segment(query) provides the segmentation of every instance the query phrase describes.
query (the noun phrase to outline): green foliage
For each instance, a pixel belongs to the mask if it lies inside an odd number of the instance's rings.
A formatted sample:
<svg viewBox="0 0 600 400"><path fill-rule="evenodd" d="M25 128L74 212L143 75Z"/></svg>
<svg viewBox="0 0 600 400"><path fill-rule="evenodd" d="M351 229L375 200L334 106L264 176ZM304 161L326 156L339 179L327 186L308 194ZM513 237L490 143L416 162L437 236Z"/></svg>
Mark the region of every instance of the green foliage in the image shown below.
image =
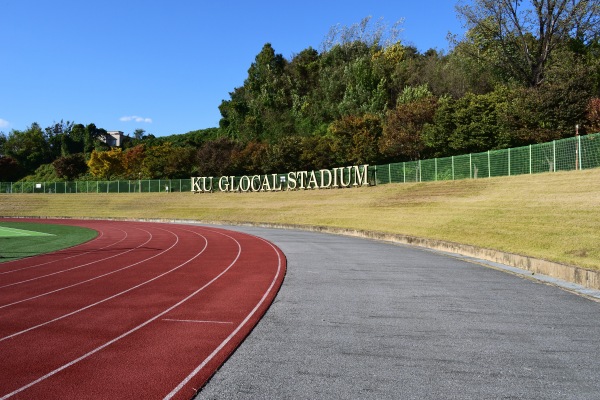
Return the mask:
<svg viewBox="0 0 600 400"><path fill-rule="evenodd" d="M92 175L97 178L109 180L113 177L121 176L124 171L122 160L123 156L122 150L119 148L115 148L107 151L99 151L93 150L91 154L90 159L87 164Z"/></svg>
<svg viewBox="0 0 600 400"><path fill-rule="evenodd" d="M53 160L47 134L37 123L33 123L29 128L23 131L13 130L8 135L4 144L4 155L8 156L16 160L27 174L33 173L38 167Z"/></svg>
<svg viewBox="0 0 600 400"><path fill-rule="evenodd" d="M24 172L21 167L19 163L14 158L6 156L0 156L0 182L9 182L16 181L20 179L24 176Z"/></svg>
<svg viewBox="0 0 600 400"><path fill-rule="evenodd" d="M144 152L141 171L143 177L156 179L187 178L191 176L194 170L194 165L195 149L187 147L175 147L168 142L161 145L146 148Z"/></svg>
<svg viewBox="0 0 600 400"><path fill-rule="evenodd" d="M360 117L352 116L346 116L334 122L330 127L330 135L334 138L333 147L334 152L341 156L345 163L352 165L377 163L381 158L377 144L382 133L381 119L377 116L372 114L366 114Z"/></svg>
<svg viewBox="0 0 600 400"><path fill-rule="evenodd" d="M595 42L600 34L600 2L596 0L520 1L476 0L460 4L457 8L459 15L470 29L476 32L471 38L473 44L478 44L481 51L471 54L475 57L483 57L508 79L513 79L532 88L545 82L548 69L551 65L554 52L575 40L583 48Z"/></svg>
<svg viewBox="0 0 600 400"><path fill-rule="evenodd" d="M432 124L437 105L437 99L430 94L426 87L422 87L412 90L405 89L402 97L404 100L393 110L388 111L382 136L379 142L379 148L382 154L389 160L401 161L421 159L426 146L422 137L423 131L427 124Z"/></svg>
<svg viewBox="0 0 600 400"><path fill-rule="evenodd" d="M234 150L238 150L241 144L229 138L221 138L216 140L204 143L197 152L196 156L197 164L197 171L200 176L218 176L233 175L237 172L235 163L232 157Z"/></svg>
<svg viewBox="0 0 600 400"><path fill-rule="evenodd" d="M34 173L27 176L20 181L27 182L46 182L63 181L56 173L54 167L50 164L43 164L36 169Z"/></svg>
<svg viewBox="0 0 600 400"><path fill-rule="evenodd" d="M75 180L77 178L86 173L88 168L84 156L81 152L77 154L75 154L59 157L51 163L55 170L56 175L60 178L69 181Z"/></svg>

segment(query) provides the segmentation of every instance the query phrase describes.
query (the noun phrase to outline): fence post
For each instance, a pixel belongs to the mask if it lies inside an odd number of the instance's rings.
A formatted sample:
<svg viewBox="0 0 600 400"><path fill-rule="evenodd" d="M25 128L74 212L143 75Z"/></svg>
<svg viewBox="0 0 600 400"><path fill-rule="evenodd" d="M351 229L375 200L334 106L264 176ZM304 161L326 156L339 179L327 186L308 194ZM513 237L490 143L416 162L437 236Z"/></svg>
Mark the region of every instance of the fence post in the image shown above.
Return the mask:
<svg viewBox="0 0 600 400"><path fill-rule="evenodd" d="M508 176L511 176L511 157L510 148L508 148Z"/></svg>
<svg viewBox="0 0 600 400"><path fill-rule="evenodd" d="M437 158L434 159L435 167L435 181L437 181L438 172L437 171Z"/></svg>
<svg viewBox="0 0 600 400"><path fill-rule="evenodd" d="M454 156L451 156L452 166L452 180L455 180L455 171L454 160Z"/></svg>
<svg viewBox="0 0 600 400"><path fill-rule="evenodd" d="M418 167L419 173L419 182L422 182L422 172L421 163L421 159L419 159Z"/></svg>
<svg viewBox="0 0 600 400"><path fill-rule="evenodd" d="M556 142L557 141L553 140L553 172L556 172Z"/></svg>
<svg viewBox="0 0 600 400"><path fill-rule="evenodd" d="M577 135L578 145L578 153L579 169L581 170L583 169L582 158L582 153L581 140L581 136Z"/></svg>
<svg viewBox="0 0 600 400"><path fill-rule="evenodd" d="M404 161L403 164L403 183L406 183L406 166Z"/></svg>
<svg viewBox="0 0 600 400"><path fill-rule="evenodd" d="M472 153L469 153L469 157L470 173L470 179L474 178L473 177L472 170Z"/></svg>
<svg viewBox="0 0 600 400"><path fill-rule="evenodd" d="M529 173L532 174L532 146L530 143L529 148Z"/></svg>
<svg viewBox="0 0 600 400"><path fill-rule="evenodd" d="M389 163L388 166L388 173L389 181L390 185L392 183L391 174L391 163Z"/></svg>
<svg viewBox="0 0 600 400"><path fill-rule="evenodd" d="M488 150L488 178L491 178L491 167L490 154L490 150Z"/></svg>

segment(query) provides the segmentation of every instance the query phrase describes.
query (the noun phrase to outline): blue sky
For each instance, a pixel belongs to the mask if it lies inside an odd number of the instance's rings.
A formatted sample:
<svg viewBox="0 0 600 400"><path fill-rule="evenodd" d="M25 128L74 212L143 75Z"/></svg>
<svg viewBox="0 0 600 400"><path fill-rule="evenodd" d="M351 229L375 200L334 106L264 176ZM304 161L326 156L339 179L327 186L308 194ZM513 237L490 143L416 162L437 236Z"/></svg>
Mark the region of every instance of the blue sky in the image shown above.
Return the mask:
<svg viewBox="0 0 600 400"><path fill-rule="evenodd" d="M36 121L44 128L61 119L86 124L93 123L106 130L120 130L128 134L139 128L158 136L184 133L193 130L218 126L220 115L218 107L234 88L242 85L250 65L265 43L270 42L275 50L289 60L295 54L311 46L318 50L333 25L350 26L371 15L373 23L380 19L389 26L403 18L401 41L424 51L430 48L448 50L447 33L462 34L463 30L454 10L455 1L433 0L422 3L415 1L304 0L295 2L277 1L244 1L158 0L148 1L0 0L0 131L7 133L12 129L23 130Z"/></svg>

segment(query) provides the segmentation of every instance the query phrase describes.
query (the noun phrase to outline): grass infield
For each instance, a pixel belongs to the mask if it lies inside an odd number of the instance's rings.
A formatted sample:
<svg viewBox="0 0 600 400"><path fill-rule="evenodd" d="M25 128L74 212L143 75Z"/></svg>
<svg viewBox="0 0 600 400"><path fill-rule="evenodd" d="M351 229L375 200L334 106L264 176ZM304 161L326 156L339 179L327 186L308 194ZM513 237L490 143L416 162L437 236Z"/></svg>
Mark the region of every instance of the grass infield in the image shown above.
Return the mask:
<svg viewBox="0 0 600 400"><path fill-rule="evenodd" d="M181 193L93 194L0 194L0 216L21 216L107 218L177 219L232 223L267 223L324 226L402 234L467 244L593 269L600 270L600 169L469 180L420 183L390 184L354 189L340 189L263 193L221 193L203 194Z"/></svg>
<svg viewBox="0 0 600 400"><path fill-rule="evenodd" d="M79 227L61 225L29 223L23 222L9 222L0 220L0 263L34 255L50 252L77 245L92 239L98 235L96 231L90 229Z"/></svg>

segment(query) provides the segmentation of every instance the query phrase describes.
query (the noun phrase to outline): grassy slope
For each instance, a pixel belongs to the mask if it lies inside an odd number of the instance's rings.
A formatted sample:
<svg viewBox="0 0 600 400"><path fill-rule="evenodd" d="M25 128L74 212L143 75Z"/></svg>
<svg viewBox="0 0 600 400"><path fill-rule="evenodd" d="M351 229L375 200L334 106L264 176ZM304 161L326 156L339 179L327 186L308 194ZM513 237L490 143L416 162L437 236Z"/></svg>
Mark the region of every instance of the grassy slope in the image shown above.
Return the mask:
<svg viewBox="0 0 600 400"><path fill-rule="evenodd" d="M412 184L394 184L368 188L275 193L228 193L202 194L180 193L29 195L0 195L0 216L38 216L164 218L233 222L261 222L329 226L390 232L446 240L527 255L594 269L600 269L600 169L595 170L486 179Z"/></svg>

